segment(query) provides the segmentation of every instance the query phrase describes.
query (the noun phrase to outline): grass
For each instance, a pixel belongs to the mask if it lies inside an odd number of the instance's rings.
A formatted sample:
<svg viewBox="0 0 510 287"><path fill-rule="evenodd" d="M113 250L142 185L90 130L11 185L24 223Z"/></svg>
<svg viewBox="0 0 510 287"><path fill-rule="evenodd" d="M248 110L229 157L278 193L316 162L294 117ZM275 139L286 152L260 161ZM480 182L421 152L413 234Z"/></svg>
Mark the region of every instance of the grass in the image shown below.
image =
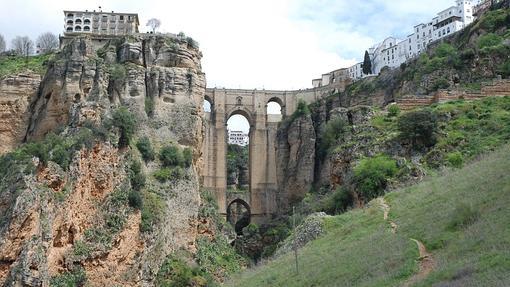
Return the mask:
<svg viewBox="0 0 510 287"><path fill-rule="evenodd" d="M33 56L26 58L22 56L0 56L0 79L1 79L7 76L28 70L30 70L42 75L46 72L48 59L49 61L53 54L48 54L42 55Z"/></svg>
<svg viewBox="0 0 510 287"><path fill-rule="evenodd" d="M299 250L299 274L296 275L293 254L286 255L234 276L226 285L231 286L399 286L418 271L418 248L409 238L414 238L423 242L437 263L435 269L423 280L413 286L507 286L510 282L510 212L508 208L510 201L510 145L506 146L459 170L451 170L440 176L430 178L417 185L387 194L385 198L391 208L388 218L398 224L397 234L392 234L388 222L383 221L383 212L374 201L366 207L326 219L326 234Z"/></svg>

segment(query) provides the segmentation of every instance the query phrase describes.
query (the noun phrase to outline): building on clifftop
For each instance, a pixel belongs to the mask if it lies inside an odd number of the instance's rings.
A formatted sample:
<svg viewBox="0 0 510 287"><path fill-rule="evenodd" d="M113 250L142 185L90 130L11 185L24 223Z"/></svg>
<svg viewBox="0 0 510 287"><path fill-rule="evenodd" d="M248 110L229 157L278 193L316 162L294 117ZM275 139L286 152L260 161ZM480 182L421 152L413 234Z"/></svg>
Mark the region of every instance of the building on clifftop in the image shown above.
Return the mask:
<svg viewBox="0 0 510 287"><path fill-rule="evenodd" d="M127 35L139 33L139 18L137 13L115 13L113 10L111 13L100 10L99 12L85 10L87 11L64 11L65 18L64 19L64 36L71 36L75 34L89 33L87 34L106 35L111 36L120 35Z"/></svg>

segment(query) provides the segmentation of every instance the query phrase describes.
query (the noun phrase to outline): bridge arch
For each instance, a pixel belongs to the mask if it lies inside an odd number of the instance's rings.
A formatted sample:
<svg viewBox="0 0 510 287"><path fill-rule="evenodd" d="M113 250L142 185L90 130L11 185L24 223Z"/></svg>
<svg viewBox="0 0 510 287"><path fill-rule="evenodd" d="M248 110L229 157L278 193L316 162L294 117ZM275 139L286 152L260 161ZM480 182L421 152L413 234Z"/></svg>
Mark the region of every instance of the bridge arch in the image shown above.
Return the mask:
<svg viewBox="0 0 510 287"><path fill-rule="evenodd" d="M227 123L230 118L235 115L240 115L247 119L250 126L249 132L248 181L248 192L241 197L250 206L251 222L262 223L278 212L276 197L278 192L277 168L277 135L278 125L281 119L293 113L296 108L298 99L303 99L308 102L316 100L316 92L311 90L284 91L249 90L230 89L206 89L205 99L211 103L213 111L204 115L204 119L206 126L206 131L203 150L204 165L202 183L204 187L215 191L220 213L228 217L228 209L231 202L228 198L239 195L228 191L227 155L228 151L227 138L228 138ZM281 107L281 114L268 114L268 105L272 101Z"/></svg>
<svg viewBox="0 0 510 287"><path fill-rule="evenodd" d="M250 126L250 130L254 125L253 114L252 116L251 111L244 107L235 107L228 111L225 115L225 122L227 122L231 117L236 115L240 115L246 118Z"/></svg>
<svg viewBox="0 0 510 287"><path fill-rule="evenodd" d="M236 198L229 203L227 207L227 222L231 223L234 227L236 232L238 235L242 234L242 229L250 224L251 220L251 210L250 206L247 202L240 198ZM239 206L242 206L245 210L240 213ZM237 210L233 210L235 205Z"/></svg>

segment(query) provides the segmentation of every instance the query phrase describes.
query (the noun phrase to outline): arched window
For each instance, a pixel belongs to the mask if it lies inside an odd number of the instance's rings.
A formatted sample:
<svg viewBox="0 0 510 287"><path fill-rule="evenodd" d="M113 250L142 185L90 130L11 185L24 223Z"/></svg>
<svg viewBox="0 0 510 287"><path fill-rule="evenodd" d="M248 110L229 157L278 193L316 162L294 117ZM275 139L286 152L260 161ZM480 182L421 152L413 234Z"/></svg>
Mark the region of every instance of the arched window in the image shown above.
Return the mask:
<svg viewBox="0 0 510 287"><path fill-rule="evenodd" d="M69 18L73 18L74 16L74 14L70 13L66 16Z"/></svg>
<svg viewBox="0 0 510 287"><path fill-rule="evenodd" d="M81 32L82 30L81 26L76 26L75 29L76 32Z"/></svg>
<svg viewBox="0 0 510 287"><path fill-rule="evenodd" d="M90 25L91 21L89 19L85 19L84 22L85 25Z"/></svg>
<svg viewBox="0 0 510 287"><path fill-rule="evenodd" d="M82 20L80 19L76 19L75 22L77 24L81 24L82 22Z"/></svg>
<svg viewBox="0 0 510 287"><path fill-rule="evenodd" d="M90 27L88 26L84 26L83 31L89 32L90 31Z"/></svg>
<svg viewBox="0 0 510 287"><path fill-rule="evenodd" d="M73 25L73 21L72 20L68 20L67 23L69 25Z"/></svg>
<svg viewBox="0 0 510 287"><path fill-rule="evenodd" d="M67 27L66 32L73 32L73 28L71 27Z"/></svg>

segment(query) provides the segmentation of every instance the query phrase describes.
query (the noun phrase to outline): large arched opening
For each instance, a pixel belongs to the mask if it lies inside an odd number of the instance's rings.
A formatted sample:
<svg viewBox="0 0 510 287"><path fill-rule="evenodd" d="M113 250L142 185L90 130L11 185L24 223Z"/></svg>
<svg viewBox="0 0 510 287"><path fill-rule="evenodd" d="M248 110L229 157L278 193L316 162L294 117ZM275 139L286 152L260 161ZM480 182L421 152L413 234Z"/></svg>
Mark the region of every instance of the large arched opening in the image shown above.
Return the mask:
<svg viewBox="0 0 510 287"><path fill-rule="evenodd" d="M230 202L227 208L227 222L233 225L237 235L241 235L243 228L249 225L251 221L251 210L249 204L245 201L238 198Z"/></svg>
<svg viewBox="0 0 510 287"><path fill-rule="evenodd" d="M226 146L226 164L227 186L227 192L233 196L237 194L248 194L250 190L250 126L249 115L243 111L234 111L228 118L226 128Z"/></svg>

